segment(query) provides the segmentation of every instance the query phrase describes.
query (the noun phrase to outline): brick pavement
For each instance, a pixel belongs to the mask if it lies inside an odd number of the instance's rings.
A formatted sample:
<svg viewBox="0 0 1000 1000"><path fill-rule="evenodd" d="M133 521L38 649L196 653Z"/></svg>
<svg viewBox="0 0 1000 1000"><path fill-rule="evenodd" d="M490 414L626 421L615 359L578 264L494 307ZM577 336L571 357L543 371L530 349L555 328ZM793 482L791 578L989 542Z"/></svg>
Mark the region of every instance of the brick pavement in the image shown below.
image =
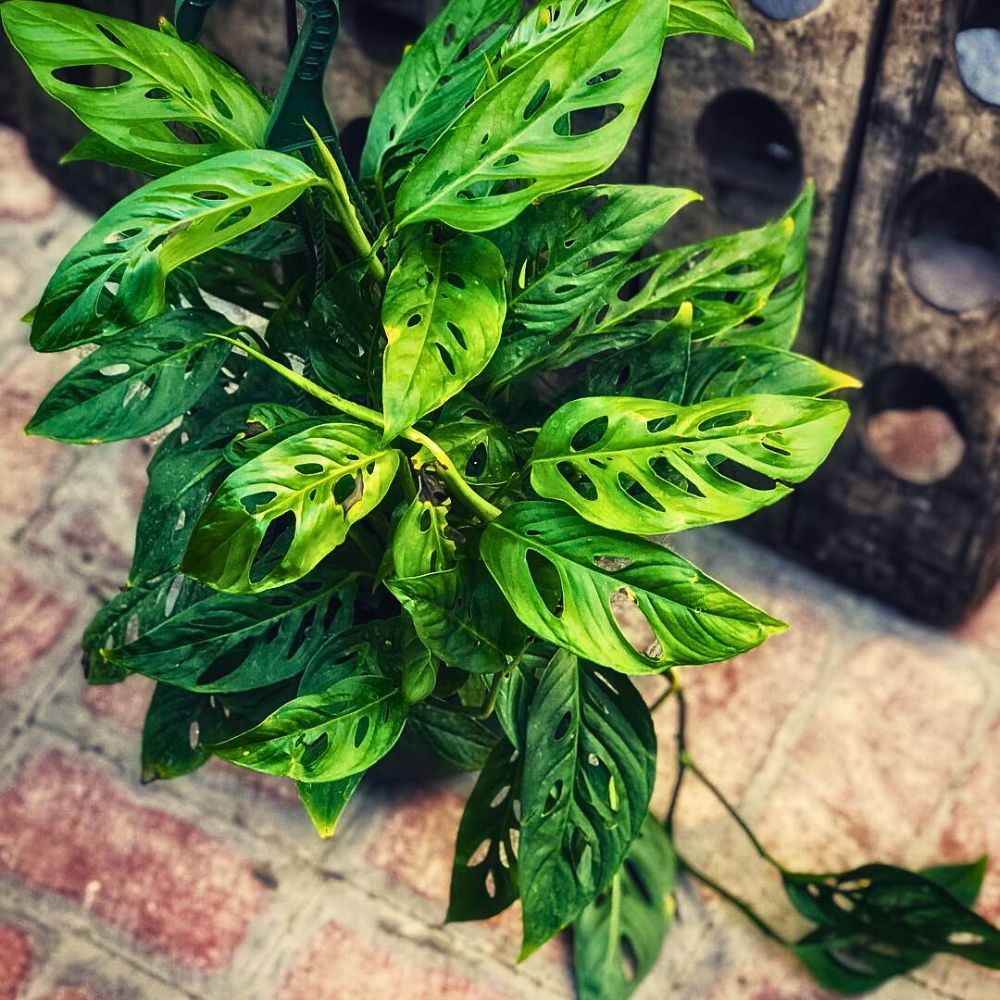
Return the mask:
<svg viewBox="0 0 1000 1000"><path fill-rule="evenodd" d="M0 130L0 499L0 1000L273 1000L391 1000L538 1000L571 996L566 943L557 941L518 967L516 913L482 925L443 926L452 841L467 783L461 778L427 787L377 786L352 805L334 842L319 842L298 809L290 784L213 764L178 782L139 786L138 735L150 687L138 677L117 688L85 689L79 670L79 635L88 617L123 577L142 488L142 443L82 450L24 437L20 430L40 396L72 359L31 355L18 317L33 304L56 261L88 223L32 170L17 134ZM932 632L815 577L735 536L709 530L679 539L680 546L728 583L792 622L792 630L731 664L688 671L692 750L784 861L813 869L878 859L914 865L1000 853L998 758L1000 745L1000 594L954 635ZM819 1000L824 996L796 965L717 899L684 881L677 926L639 1000ZM761 868L719 808L691 786L683 795L678 836L686 853L746 897L760 895L764 914L782 926L795 926L771 873ZM879 993L882 1000L983 1000L998 993L988 973L952 959L940 959ZM1000 867L993 864L980 902L984 913L1000 919ZM663 709L660 746L669 751L674 719ZM671 775L665 754L656 802L662 807Z"/></svg>

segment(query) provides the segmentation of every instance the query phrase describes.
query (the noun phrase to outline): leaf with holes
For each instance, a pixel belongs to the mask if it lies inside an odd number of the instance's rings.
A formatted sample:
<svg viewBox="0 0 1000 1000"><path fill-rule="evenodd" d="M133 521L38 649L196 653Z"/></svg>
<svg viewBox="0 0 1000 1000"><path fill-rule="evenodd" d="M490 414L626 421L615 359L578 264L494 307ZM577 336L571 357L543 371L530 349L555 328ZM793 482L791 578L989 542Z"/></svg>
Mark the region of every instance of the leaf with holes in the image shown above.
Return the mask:
<svg viewBox="0 0 1000 1000"><path fill-rule="evenodd" d="M688 407L652 400L612 397L580 398L564 405L541 427L531 459L531 484L541 496L566 503L591 522L632 534L651 535L739 519L780 500L792 490L785 484L803 482L823 462L846 423L849 411L843 402L781 396L750 396L711 400Z"/></svg>
<svg viewBox="0 0 1000 1000"><path fill-rule="evenodd" d="M455 567L456 549L455 533L450 530L447 521L448 505L424 498L422 491L405 510L396 525L389 554L392 561L392 579L419 577Z"/></svg>
<svg viewBox="0 0 1000 1000"><path fill-rule="evenodd" d="M518 898L517 860L521 786L523 763L520 754L504 739L498 742L487 759L466 804L458 831L446 921L457 922L490 918L501 912Z"/></svg>
<svg viewBox="0 0 1000 1000"><path fill-rule="evenodd" d="M406 243L399 261L389 278L382 306L382 319L387 339L383 360L382 391L386 438L390 440L457 393L484 369L498 346L505 313L504 262L497 249L485 238L462 234L440 244L428 232Z"/></svg>
<svg viewBox="0 0 1000 1000"><path fill-rule="evenodd" d="M297 782L297 790L301 802L320 837L326 839L332 837L335 832L340 817L362 780L365 772L360 772L341 779L328 782Z"/></svg>
<svg viewBox="0 0 1000 1000"><path fill-rule="evenodd" d="M243 691L276 683L301 673L323 640L348 628L354 619L348 579L341 576L330 579L312 579L261 595L230 594L208 591L204 597L158 623L134 641L109 652L108 657L123 668L181 688L204 693Z"/></svg>
<svg viewBox="0 0 1000 1000"><path fill-rule="evenodd" d="M196 525L182 563L183 570L220 590L236 593L258 592L300 579L346 539L350 526L368 514L383 500L399 465L399 453L381 444L375 429L343 420L334 420L293 435L234 471L222 484ZM274 543L270 551L265 544L266 539Z"/></svg>
<svg viewBox="0 0 1000 1000"><path fill-rule="evenodd" d="M127 153L138 155L159 173L194 164L224 152L262 147L269 114L267 104L251 85L219 58L200 46L183 42L171 30L157 31L99 13L57 3L11 0L0 8L5 31L44 90L67 107L104 142Z"/></svg>
<svg viewBox="0 0 1000 1000"><path fill-rule="evenodd" d="M361 160L361 177L383 192L398 183L398 174L405 171L411 157L429 146L451 123L473 94L485 72L486 62L504 38L508 24L521 8L520 0L453 0L428 26L406 54L379 98L372 115Z"/></svg>
<svg viewBox="0 0 1000 1000"><path fill-rule="evenodd" d="M161 312L165 302L165 283L168 273L186 262L245 233L289 207L305 190L324 183L303 161L279 152L259 150L227 153L152 181L125 198L98 220L71 249L53 274L33 317L31 341L37 351L55 351L99 340L122 328L132 326Z"/></svg>
<svg viewBox="0 0 1000 1000"><path fill-rule="evenodd" d="M143 728L141 758L143 783L178 777L191 773L207 761L211 755L200 740L200 728L203 720L213 714L223 714L222 706L216 706L211 697L157 683L146 714Z"/></svg>
<svg viewBox="0 0 1000 1000"><path fill-rule="evenodd" d="M590 178L610 166L623 149L655 77L662 47L662 0L622 0L568 30L468 106L417 163L401 185L394 208L398 227L422 221L439 221L470 233L493 229L516 217L532 200Z"/></svg>
<svg viewBox="0 0 1000 1000"><path fill-rule="evenodd" d="M402 731L406 718L406 707L398 681L380 676L357 675L345 678L322 693L299 696L285 703L253 729L210 747L216 756L251 770L290 777L298 781L325 782L343 779L365 770L390 751Z"/></svg>
<svg viewBox="0 0 1000 1000"><path fill-rule="evenodd" d="M120 148L94 132L84 137L59 159L59 165L83 161L90 161L109 164L153 176L159 176L166 172L160 164L143 156L139 151Z"/></svg>
<svg viewBox="0 0 1000 1000"><path fill-rule="evenodd" d="M508 263L509 304L504 337L487 373L495 387L544 365L559 349L559 335L580 318L592 304L600 302L619 287L621 275L631 259L674 214L700 196L687 190L623 185L603 185L560 192L530 206L510 224L490 234Z"/></svg>
<svg viewBox="0 0 1000 1000"><path fill-rule="evenodd" d="M407 736L414 736L453 770L461 772L482 770L490 753L497 744L497 735L481 721L441 701L429 700L412 707L407 727Z"/></svg>
<svg viewBox="0 0 1000 1000"><path fill-rule="evenodd" d="M127 337L116 338L85 357L49 391L25 429L27 433L71 443L94 444L144 436L168 424L192 406L209 387L229 353L231 347L211 334L233 332L232 322L216 313L193 309L165 313L129 331Z"/></svg>
<svg viewBox="0 0 1000 1000"><path fill-rule="evenodd" d="M844 873L817 875L783 872L784 889L800 914L819 925L791 947L823 986L851 996L877 988L886 980L917 968L938 952L947 952L991 968L1000 968L1000 931L970 909L985 871L985 858L969 865L939 867L920 874L884 864L871 864Z"/></svg>
<svg viewBox="0 0 1000 1000"><path fill-rule="evenodd" d="M787 626L739 598L675 553L646 540L595 527L559 502L524 501L512 505L486 527L481 542L481 556L522 623L537 635L593 661L626 673L652 673L677 665L718 662L754 647Z"/></svg>
<svg viewBox="0 0 1000 1000"><path fill-rule="evenodd" d="M608 674L580 662L573 654L560 650L545 669L529 708L521 794L521 832L518 853L518 869L524 920L523 959L577 918L610 884L646 818L655 776L656 738L646 704L627 678Z"/></svg>
<svg viewBox="0 0 1000 1000"><path fill-rule="evenodd" d="M714 36L737 43L752 52L754 48L753 40L737 16L728 0L671 0L666 27L666 36L670 37L693 33Z"/></svg>
<svg viewBox="0 0 1000 1000"><path fill-rule="evenodd" d="M633 994L653 967L672 923L675 907L673 896L676 873L676 860L672 844L656 818L650 815L646 818L621 867L606 890L582 912L573 927L574 971L579 1000L625 1000Z"/></svg>

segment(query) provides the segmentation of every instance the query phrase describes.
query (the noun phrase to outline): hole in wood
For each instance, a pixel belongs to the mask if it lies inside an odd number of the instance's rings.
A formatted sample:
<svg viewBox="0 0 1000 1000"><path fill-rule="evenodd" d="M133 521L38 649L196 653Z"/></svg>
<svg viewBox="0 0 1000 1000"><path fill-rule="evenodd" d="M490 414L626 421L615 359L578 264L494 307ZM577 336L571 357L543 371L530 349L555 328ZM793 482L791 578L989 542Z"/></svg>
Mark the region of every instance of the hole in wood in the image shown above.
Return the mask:
<svg viewBox="0 0 1000 1000"><path fill-rule="evenodd" d="M346 5L345 14L351 15L351 28L363 53L372 60L385 66L395 67L402 56L404 49L415 42L425 25L423 0L378 0L369 3ZM355 8L352 16L351 7Z"/></svg>
<svg viewBox="0 0 1000 1000"><path fill-rule="evenodd" d="M940 170L925 176L910 189L903 204L904 266L912 288L921 298L942 311L959 313L1000 302L1000 200L990 188L973 176L957 170Z"/></svg>
<svg viewBox="0 0 1000 1000"><path fill-rule="evenodd" d="M766 16L774 20L792 20L803 16L819 7L823 0L751 0L751 5Z"/></svg>
<svg viewBox="0 0 1000 1000"><path fill-rule="evenodd" d="M976 0L966 5L966 10L960 21L955 41L957 67L959 75L967 89L977 98L988 104L1000 105L1000 4L995 0Z"/></svg>
<svg viewBox="0 0 1000 1000"><path fill-rule="evenodd" d="M927 486L940 481L959 468L966 450L962 416L957 403L942 381L925 369L912 364L892 364L877 370L866 383L864 398L866 409L864 432L867 447L885 469L901 481Z"/></svg>
<svg viewBox="0 0 1000 1000"><path fill-rule="evenodd" d="M756 225L777 217L789 206L800 191L803 181L802 152L795 125L781 106L764 94L751 90L733 90L718 96L706 107L697 124L695 138L699 149L706 158L707 173L717 211L726 218L744 225Z"/></svg>

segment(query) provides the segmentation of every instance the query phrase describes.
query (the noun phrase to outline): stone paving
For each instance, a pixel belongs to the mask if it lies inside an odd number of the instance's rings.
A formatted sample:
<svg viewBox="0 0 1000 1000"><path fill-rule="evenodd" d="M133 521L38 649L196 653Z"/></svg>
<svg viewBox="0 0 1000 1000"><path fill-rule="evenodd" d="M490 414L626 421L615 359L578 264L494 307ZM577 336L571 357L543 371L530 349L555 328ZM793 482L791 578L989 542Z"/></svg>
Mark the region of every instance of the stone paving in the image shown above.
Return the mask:
<svg viewBox="0 0 1000 1000"><path fill-rule="evenodd" d="M461 778L434 785L379 785L353 803L334 841L320 842L299 810L291 784L213 764L180 781L139 786L138 747L148 685L137 677L117 687L85 689L79 665L79 634L102 598L114 592L126 571L149 447L141 443L83 449L27 438L21 430L42 394L74 359L31 354L17 317L33 305L54 265L88 222L32 170L17 134L0 128L0 681L0 1000L231 1000L390 1000L539 1000L572 996L565 941L555 942L518 967L516 912L485 925L443 926L451 848L468 782ZM732 534L710 531L679 539L682 548L728 583L792 623L791 631L729 664L687 671L693 753L786 864L819 871L877 859L914 866L1000 854L1000 593L955 634L930 631L817 578ZM819 1000L825 996L794 963L721 901L682 880L677 925L639 1000ZM790 933L797 928L772 873L761 865L719 808L692 783L682 798L678 838L686 854ZM1000 995L996 976L955 959L940 958L880 992L881 1000L982 1000ZM986 917L1000 921L1000 866L993 863L979 905ZM659 720L664 761L668 761L675 721L666 707ZM664 806L672 774L664 762L656 807Z"/></svg>

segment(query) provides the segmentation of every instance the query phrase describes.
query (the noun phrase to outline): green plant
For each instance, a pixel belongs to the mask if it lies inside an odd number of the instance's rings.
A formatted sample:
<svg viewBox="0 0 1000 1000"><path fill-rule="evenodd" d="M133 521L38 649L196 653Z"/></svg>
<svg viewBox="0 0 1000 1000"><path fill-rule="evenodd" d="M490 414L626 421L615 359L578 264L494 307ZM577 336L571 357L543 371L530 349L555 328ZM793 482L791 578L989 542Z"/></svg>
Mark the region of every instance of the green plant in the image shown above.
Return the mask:
<svg viewBox="0 0 1000 1000"><path fill-rule="evenodd" d="M159 32L58 4L11 0L0 8L7 33L42 85L93 131L72 153L138 169L154 177L101 218L60 263L31 319L31 343L41 352L96 345L43 401L27 430L78 444L113 441L171 428L153 457L128 585L95 618L84 636L88 681L102 685L138 672L157 681L142 740L143 778L176 778L213 757L294 780L316 828L326 837L367 770L403 740L427 746L456 769L480 771L458 832L449 918L483 919L522 899L525 955L572 925L581 997L627 997L654 962L672 919L675 862L712 884L675 854L666 824L649 816L656 748L652 716L630 675L661 674L680 708L679 769L714 787L686 752L679 667L717 662L754 647L785 626L648 536L738 519L779 500L822 463L848 418L846 404L825 397L857 382L791 350L802 311L812 192L808 187L783 219L749 232L643 255L643 248L696 194L683 190L608 184L576 187L611 166L630 136L671 35L699 31L751 46L726 0L562 0L521 13L521 0L453 0L405 57L374 112L357 179L346 175L335 135L295 152L264 149L270 104L221 61L161 23ZM790 947L826 987L857 994L946 950L995 967L1000 959L1000 933L971 911L984 863L911 872L880 864L837 875L787 872L746 830L763 857L780 869L790 901L816 928ZM97 64L118 70L120 82L97 89L66 81L65 68ZM778 937L748 906L717 886L770 936Z"/></svg>

